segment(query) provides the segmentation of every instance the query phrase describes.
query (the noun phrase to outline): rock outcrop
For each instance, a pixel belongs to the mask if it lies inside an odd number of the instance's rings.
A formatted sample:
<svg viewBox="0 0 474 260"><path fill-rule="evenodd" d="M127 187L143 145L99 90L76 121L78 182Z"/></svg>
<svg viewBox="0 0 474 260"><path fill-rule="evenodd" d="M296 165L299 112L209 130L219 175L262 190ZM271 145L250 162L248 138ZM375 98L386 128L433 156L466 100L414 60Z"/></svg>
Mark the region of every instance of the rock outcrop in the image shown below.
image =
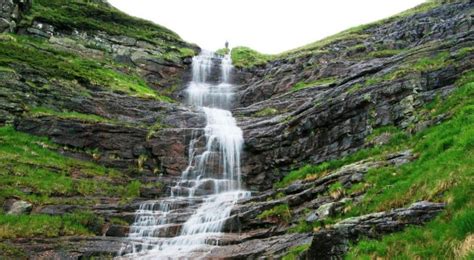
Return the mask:
<svg viewBox="0 0 474 260"><path fill-rule="evenodd" d="M393 20L379 26L375 25L329 44L309 54L279 59L262 68L251 72L252 77L242 84L240 99L241 107L234 110L244 131L246 143L243 172L248 186L253 189L265 190L292 169L297 168L304 162L315 164L350 154L364 147L366 138L374 129L390 125L404 129L409 132L415 132L437 122L442 118L428 118L422 111L423 106L438 96L445 96L455 88L454 82L473 66L473 52L464 53L462 49L472 46L474 37L472 29L472 3L457 3L438 7L429 11ZM387 50L398 50L396 55L380 58L371 58L379 53L378 49ZM309 82L307 88L296 90L291 88L299 81ZM364 46L363 50L353 53L355 46ZM325 80L331 79L329 83L319 83ZM420 60L431 64L421 64Z"/></svg>
<svg viewBox="0 0 474 260"><path fill-rule="evenodd" d="M395 209L389 212L380 212L347 219L336 224L331 229L315 232L311 245L306 255L306 259L341 259L347 251L351 242L355 242L359 238L363 236L374 238L379 238L385 234L400 231L406 226L415 225L420 225L434 218L439 212L443 210L445 205L441 203L433 203L422 201L413 204L407 208Z"/></svg>
<svg viewBox="0 0 474 260"><path fill-rule="evenodd" d="M23 13L28 11L31 7L32 1L30 0L0 0L0 33L7 32L14 32L16 29L18 24L21 20Z"/></svg>

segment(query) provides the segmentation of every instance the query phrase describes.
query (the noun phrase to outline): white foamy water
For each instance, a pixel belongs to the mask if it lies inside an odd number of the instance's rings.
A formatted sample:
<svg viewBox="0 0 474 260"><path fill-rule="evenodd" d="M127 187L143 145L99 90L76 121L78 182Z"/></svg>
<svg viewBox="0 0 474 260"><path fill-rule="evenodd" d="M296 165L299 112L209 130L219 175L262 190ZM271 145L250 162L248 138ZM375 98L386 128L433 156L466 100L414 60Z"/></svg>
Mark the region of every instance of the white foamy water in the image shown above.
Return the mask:
<svg viewBox="0 0 474 260"><path fill-rule="evenodd" d="M230 85L232 66L230 57L219 57L209 52L204 52L193 59L193 78L186 91L188 104L202 109L206 116L207 124L204 130L206 139L205 147L197 147L198 139L191 140L189 148L189 165L171 191L170 197L157 201L150 201L141 204L137 212L135 221L131 227L127 243L121 250L120 255L126 259L188 259L205 258L207 252L219 244L219 238L223 235L222 230L231 213L232 208L239 200L250 196L250 192L241 189L241 174L240 165L242 145L244 141L242 131L237 125L235 119L227 109L231 107L234 86ZM212 73L214 69L219 69L219 74Z"/></svg>

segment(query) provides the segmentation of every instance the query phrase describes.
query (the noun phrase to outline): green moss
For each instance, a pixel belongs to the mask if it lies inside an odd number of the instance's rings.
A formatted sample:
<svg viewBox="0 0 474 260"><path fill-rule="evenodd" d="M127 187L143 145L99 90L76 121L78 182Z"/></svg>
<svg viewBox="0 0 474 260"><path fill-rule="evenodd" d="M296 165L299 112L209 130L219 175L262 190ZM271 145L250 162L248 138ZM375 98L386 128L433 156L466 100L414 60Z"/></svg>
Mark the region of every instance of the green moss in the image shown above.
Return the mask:
<svg viewBox="0 0 474 260"><path fill-rule="evenodd" d="M459 57L464 57L473 53L474 51L474 47L464 47L466 48L462 48L457 51L455 55Z"/></svg>
<svg viewBox="0 0 474 260"><path fill-rule="evenodd" d="M65 236L89 236L94 235L94 233L103 222L92 213L72 213L61 216L41 215L35 215L37 214L16 216L10 215L0 215L0 238L3 239L26 238L39 238L37 237L47 238Z"/></svg>
<svg viewBox="0 0 474 260"><path fill-rule="evenodd" d="M253 116L258 117L263 117L272 116L277 114L280 112L277 109L268 107L269 108L265 108L253 114Z"/></svg>
<svg viewBox="0 0 474 260"><path fill-rule="evenodd" d="M75 29L89 31L102 31L112 35L124 35L138 39L151 42L162 46L185 45L178 35L168 29L148 21L132 17L112 7L106 5L94 3L86 0L35 0L31 9L22 22L21 26L26 26L30 24L34 21L44 22L53 25L58 30L63 30L72 31Z"/></svg>
<svg viewBox="0 0 474 260"><path fill-rule="evenodd" d="M222 56L226 55L230 53L230 49L228 48L224 48L217 50L215 53Z"/></svg>
<svg viewBox="0 0 474 260"><path fill-rule="evenodd" d="M288 231L290 233L308 233L313 231L313 225L303 219L301 219L298 223L298 224L289 228Z"/></svg>
<svg viewBox="0 0 474 260"><path fill-rule="evenodd" d="M288 205L286 204L282 204L277 206L271 209L267 210L266 210L257 216L257 219L268 219L273 218L271 219L276 219L280 222L284 223L288 223L291 219L291 213Z"/></svg>
<svg viewBox="0 0 474 260"><path fill-rule="evenodd" d="M49 116L54 116L65 119L74 119L83 121L88 122L112 122L112 120L107 119L97 115L89 114L84 114L76 112L70 112L66 111L62 112L58 112L48 108L42 107L36 107L29 110L29 114L34 117Z"/></svg>
<svg viewBox="0 0 474 260"><path fill-rule="evenodd" d="M124 219L116 218L110 218L109 221L109 223L116 225L125 226L129 226L129 223L123 220Z"/></svg>
<svg viewBox="0 0 474 260"><path fill-rule="evenodd" d="M304 252L308 250L310 246L310 244L306 244L302 245L296 246L290 248L288 252L285 256L283 256L282 260L294 260L299 259L298 257Z"/></svg>
<svg viewBox="0 0 474 260"><path fill-rule="evenodd" d="M0 205L8 197L18 197L24 200L37 204L51 203L72 204L94 203L93 200L81 201L70 197L77 196L133 196L138 192L126 192L131 188L121 184L127 177L116 171L95 164L66 157L54 151L58 147L45 138L33 136L18 132L9 126L0 128L0 170ZM65 200L55 198L51 197L61 197Z"/></svg>
<svg viewBox="0 0 474 260"><path fill-rule="evenodd" d="M335 83L337 79L338 78L332 77L327 77L329 78L324 78L309 82L305 81L302 81L295 84L292 89L294 91L300 90L306 88L315 86L330 85Z"/></svg>
<svg viewBox="0 0 474 260"><path fill-rule="evenodd" d="M366 190L364 200L339 217L343 218L404 207L414 202L423 200L447 203L447 209L433 221L422 227L410 227L403 231L386 236L379 240L373 240L365 239L353 246L348 255L347 259L368 259L381 258L392 259L396 258L405 259L461 259L468 257L469 251L458 250L469 243L469 237L474 233L474 202L473 198L474 184L473 180L474 172L474 112L474 72L467 72L457 83L458 87L453 94L443 101L430 104L429 110L433 116L443 113L448 113L452 115L448 120L409 137L405 135L399 138L400 131L393 127L387 127L374 131L373 136L388 132L394 135L395 140L382 148L378 147L367 150L361 160L377 154L383 154L410 148L418 155L417 159L400 167L386 167L369 170L365 177L366 183L350 189L349 193L361 190ZM312 170L306 170L296 176L300 177ZM326 166L314 169L320 170ZM311 165L306 168L311 169Z"/></svg>
<svg viewBox="0 0 474 260"><path fill-rule="evenodd" d="M404 50L396 49L384 49L386 50L381 50L370 52L368 55L368 57L373 58L380 58L391 57L396 55L402 52Z"/></svg>
<svg viewBox="0 0 474 260"><path fill-rule="evenodd" d="M425 12L436 7L441 4L437 1L429 1L418 6L391 17L375 22L354 27L341 32L331 36L307 45L288 51L282 53L274 56L275 59L279 59L294 56L302 56L312 54L323 51L324 48L328 46L337 42L344 41L358 41L360 42L366 39L370 36L365 32L369 29L409 16L414 14L419 13Z"/></svg>
<svg viewBox="0 0 474 260"><path fill-rule="evenodd" d="M126 193L125 197L128 198L132 198L139 197L140 195L140 190L141 184L140 182L135 180L128 184L126 188Z"/></svg>
<svg viewBox="0 0 474 260"><path fill-rule="evenodd" d="M375 129L374 130L370 135L365 138L366 142L369 142L382 135L383 134L387 134L397 135L399 134L405 136L407 135L401 130L394 126L389 125L391 126L386 126Z"/></svg>
<svg viewBox="0 0 474 260"><path fill-rule="evenodd" d="M330 193L342 190L344 189L341 183L340 182L336 182L332 184L331 184L328 190Z"/></svg>
<svg viewBox="0 0 474 260"><path fill-rule="evenodd" d="M158 119L153 125L148 128L147 140L151 138L157 133L161 130L164 129L171 127L167 125L162 123L161 120L162 119Z"/></svg>
<svg viewBox="0 0 474 260"><path fill-rule="evenodd" d="M351 46L348 49L348 51L353 52L361 52L365 51L367 47L366 48L365 44L359 44Z"/></svg>
<svg viewBox="0 0 474 260"><path fill-rule="evenodd" d="M16 71L14 69L7 67L0 66L0 73L16 73Z"/></svg>
<svg viewBox="0 0 474 260"><path fill-rule="evenodd" d="M187 48L181 48L180 47L179 52L182 58L191 57L195 56L196 54L196 53L193 49Z"/></svg>
<svg viewBox="0 0 474 260"><path fill-rule="evenodd" d="M353 85L347 90L347 93L351 94L356 92L363 88L363 85L361 83L357 83Z"/></svg>
<svg viewBox="0 0 474 260"><path fill-rule="evenodd" d="M234 66L240 68L248 68L265 64L269 61L271 56L259 53L256 51L246 47L236 47L232 49L231 54L231 58Z"/></svg>
<svg viewBox="0 0 474 260"><path fill-rule="evenodd" d="M25 254L24 249L22 249L6 243L0 243L0 259L27 259L27 255Z"/></svg>
<svg viewBox="0 0 474 260"><path fill-rule="evenodd" d="M405 76L412 73L423 73L436 70L441 69L448 66L454 62L453 57L449 52L441 52L428 57L423 57L418 60L414 62L411 62L393 71L381 76L377 76L371 77L366 80L364 84L366 86L374 85L383 82L387 82L392 81Z"/></svg>
<svg viewBox="0 0 474 260"><path fill-rule="evenodd" d="M51 79L58 78L71 81L76 81L86 86L90 86L104 88L107 90L128 94L132 96L157 99L168 102L171 100L167 97L161 96L148 86L144 80L132 71L127 73L121 72L127 68L106 59L100 61L80 57L77 54L59 51L45 41L25 36L16 36L17 42L4 42L0 41L0 66L7 67L27 65L41 72L47 74Z"/></svg>

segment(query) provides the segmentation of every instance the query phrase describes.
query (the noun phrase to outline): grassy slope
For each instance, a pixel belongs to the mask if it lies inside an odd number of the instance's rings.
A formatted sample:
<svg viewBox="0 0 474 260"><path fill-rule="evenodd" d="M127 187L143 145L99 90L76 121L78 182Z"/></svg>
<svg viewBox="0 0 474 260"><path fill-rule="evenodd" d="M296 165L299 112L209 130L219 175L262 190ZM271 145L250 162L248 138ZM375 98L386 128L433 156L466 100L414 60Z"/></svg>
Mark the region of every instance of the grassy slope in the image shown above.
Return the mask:
<svg viewBox="0 0 474 260"><path fill-rule="evenodd" d="M132 186L126 186L128 178L119 172L96 164L66 157L55 151L58 147L45 138L33 136L15 131L12 127L7 126L0 128L0 161L2 165L0 176L4 176L0 181L0 205L7 197L17 197L39 205L43 204L68 203L74 204L95 203L91 201L76 201L72 196L115 196L132 197L137 195L137 191L132 191Z"/></svg>
<svg viewBox="0 0 474 260"><path fill-rule="evenodd" d="M137 39L147 41L161 46L169 50L175 49L179 47L188 47L188 44L183 41L177 34L166 28L148 21L130 16L110 6L95 3L89 0L34 0L32 8L29 13L22 22L23 26L30 24L34 21L44 22L52 25L59 30L71 31L75 29L86 31L102 31L112 35L133 37Z"/></svg>
<svg viewBox="0 0 474 260"><path fill-rule="evenodd" d="M433 117L442 114L451 116L448 120L412 136L407 135L394 127L387 127L377 130L369 139L384 133L392 133L392 139L388 145L362 150L348 157L318 165L308 165L291 173L275 186L284 187L298 179L313 178L323 175L329 170L336 169L344 165L370 157L376 157L404 149L412 149L419 155L418 159L399 168L391 167L372 170L366 175L366 182L344 191L349 194L365 189L366 195L360 204L349 206L347 212L328 222L334 222L339 219L406 206L413 202L423 200L446 202L448 207L440 216L424 227L412 227L402 232L386 236L380 241L364 240L353 247L348 255L348 259L371 259L379 257L390 259L401 259L428 258L449 259L465 257L472 251L472 243L474 228L474 109L474 72L467 72L458 82L458 89L446 100L438 99L425 108ZM293 231L307 232L309 227L303 223Z"/></svg>
<svg viewBox="0 0 474 260"><path fill-rule="evenodd" d="M258 52L247 47L236 47L231 50L231 58L234 66L235 66L239 68L248 68L257 66L262 65L268 62L271 58L271 56L269 55L262 54Z"/></svg>
<svg viewBox="0 0 474 260"><path fill-rule="evenodd" d="M134 96L146 98L153 98L169 102L169 98L161 96L149 87L144 80L139 77L136 73L124 73L119 70L127 69L122 65L116 63L109 59L98 60L82 57L75 53L58 50L47 42L42 40L26 36L15 36L11 35L0 40L0 67L9 68L15 71L15 67L26 65L45 74L48 78L55 79L59 78L64 80L80 82L86 85L96 86L104 88L105 90L122 92Z"/></svg>
<svg viewBox="0 0 474 260"><path fill-rule="evenodd" d="M282 53L274 56L275 59L279 59L312 54L312 53L324 51L324 48L336 42L351 39L364 39L370 37L364 31L371 28L395 21L396 20L416 13L423 12L427 11L440 5L441 0L428 0L427 2L408 10L401 13L385 19L371 23L358 26L348 29L336 34L312 43Z"/></svg>
<svg viewBox="0 0 474 260"><path fill-rule="evenodd" d="M396 15L379 21L354 27L315 42L275 55L268 55L260 53L247 47L237 47L232 50L232 59L235 66L242 68L249 68L261 65L273 60L286 59L314 54L320 52L326 52L325 48L337 42L347 40L362 40L367 38L370 36L364 32L371 28L385 24L410 15L420 12L424 12L440 5L440 0L430 0L425 3ZM392 56L399 53L401 50L382 50L370 54L369 57L381 57ZM295 90L297 90L313 84L309 82L302 82L297 87L295 84ZM357 45L352 47L353 48L359 47Z"/></svg>
<svg viewBox="0 0 474 260"><path fill-rule="evenodd" d="M46 139L17 132L10 126L0 128L0 188L0 204L2 205L7 198L18 198L29 202L36 206L56 204L87 205L92 205L96 203L95 197L116 197L126 200L139 196L140 183L136 181L128 182L129 178L118 172L90 162L86 162L66 157L55 151L58 147ZM103 221L89 212L80 212L58 216L40 215L36 214L19 216L9 216L4 214L0 208L0 239L23 237L54 237L68 235L89 235L99 232L98 228Z"/></svg>

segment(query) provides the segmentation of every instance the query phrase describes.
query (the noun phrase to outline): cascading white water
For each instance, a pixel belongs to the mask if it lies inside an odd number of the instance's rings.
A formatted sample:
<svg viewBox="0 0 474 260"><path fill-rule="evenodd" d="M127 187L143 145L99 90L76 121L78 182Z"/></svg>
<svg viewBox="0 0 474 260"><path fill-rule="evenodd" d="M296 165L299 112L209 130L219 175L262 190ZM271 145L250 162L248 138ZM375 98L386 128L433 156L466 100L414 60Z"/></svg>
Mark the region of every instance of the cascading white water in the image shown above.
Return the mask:
<svg viewBox="0 0 474 260"><path fill-rule="evenodd" d="M193 78L186 91L189 105L201 108L206 115L207 123L205 128L206 146L200 150L196 148L197 139L191 140L189 154L190 158L189 165L182 175L181 179L171 190L171 197L158 201L150 201L142 204L137 212L135 221L130 229L128 246L121 249L125 254L122 258L141 259L177 259L200 258L205 257L205 253L218 243L224 224L229 217L233 207L238 200L250 196L250 192L241 190L240 154L242 149L243 139L243 132L237 125L230 111L226 110L231 106L233 93L230 81L232 66L230 57L219 57L210 52L203 52L193 59ZM220 83L211 83L212 72L214 64L220 60ZM184 223L178 223L181 216L186 215L186 208L193 211Z"/></svg>

